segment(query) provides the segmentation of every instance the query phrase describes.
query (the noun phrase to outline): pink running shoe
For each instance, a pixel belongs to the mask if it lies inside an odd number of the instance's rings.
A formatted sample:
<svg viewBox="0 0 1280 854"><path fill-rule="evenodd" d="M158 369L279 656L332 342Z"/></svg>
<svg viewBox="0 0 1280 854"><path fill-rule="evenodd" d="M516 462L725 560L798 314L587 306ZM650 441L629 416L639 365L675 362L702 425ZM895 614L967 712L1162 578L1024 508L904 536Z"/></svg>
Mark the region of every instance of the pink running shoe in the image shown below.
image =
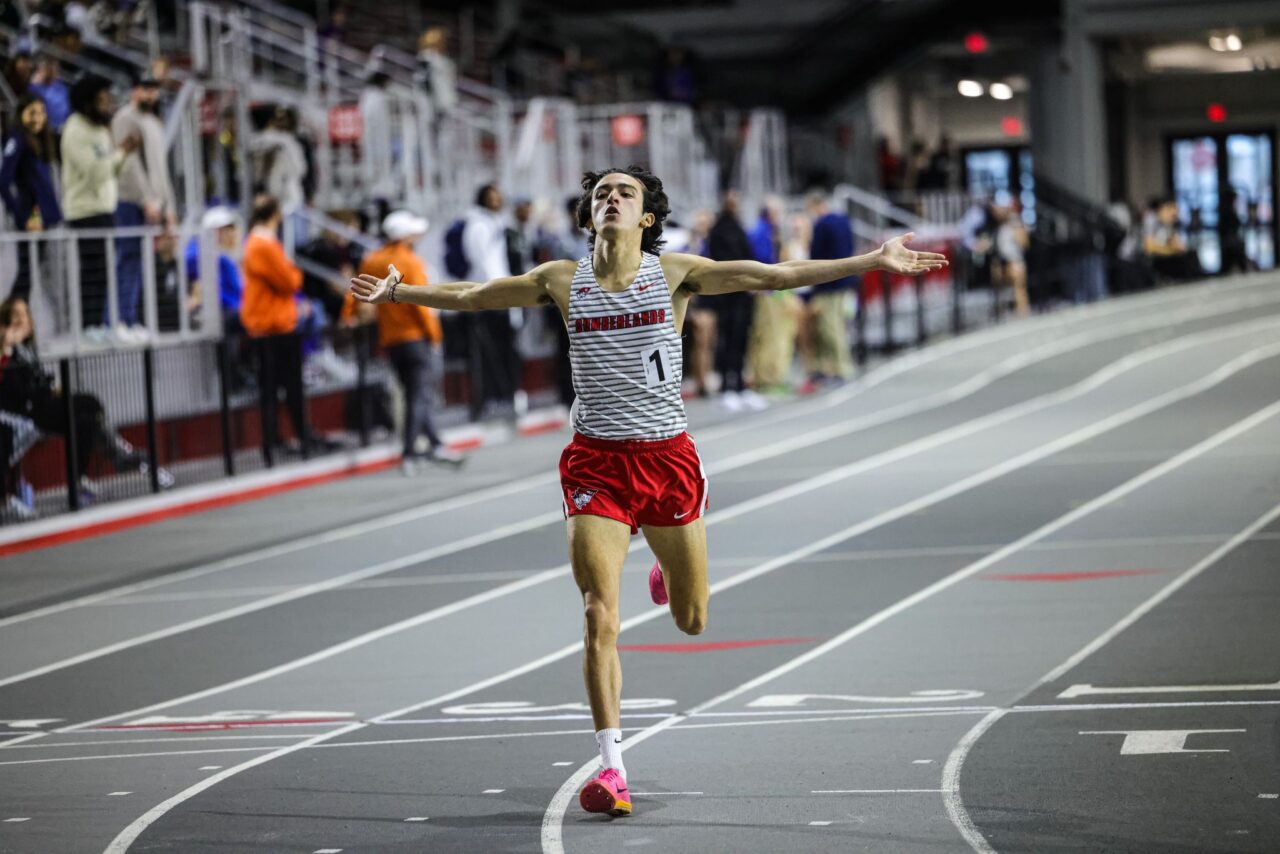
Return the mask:
<svg viewBox="0 0 1280 854"><path fill-rule="evenodd" d="M585 811L596 813L607 813L613 816L625 816L633 813L629 790L623 778L616 769L609 768L604 770L583 788L580 795L580 804Z"/></svg>
<svg viewBox="0 0 1280 854"><path fill-rule="evenodd" d="M656 561L649 575L649 586L652 600L655 604L664 605L668 603L668 597L665 586L665 582L659 565Z"/></svg>

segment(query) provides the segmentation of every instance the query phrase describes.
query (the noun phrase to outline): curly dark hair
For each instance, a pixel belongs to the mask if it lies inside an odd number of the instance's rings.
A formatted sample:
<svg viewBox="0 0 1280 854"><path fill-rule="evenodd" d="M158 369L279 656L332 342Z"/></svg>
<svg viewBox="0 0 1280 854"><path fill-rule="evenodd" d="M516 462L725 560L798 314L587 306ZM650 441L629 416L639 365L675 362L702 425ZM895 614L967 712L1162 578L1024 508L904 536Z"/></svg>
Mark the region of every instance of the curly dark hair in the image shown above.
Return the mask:
<svg viewBox="0 0 1280 854"><path fill-rule="evenodd" d="M615 173L628 175L639 181L643 188L643 213L654 213L655 223L644 229L641 241L641 251L658 254L666 243L662 236L664 222L671 212L670 205L661 180L655 175L639 165L632 165L625 168L608 168L603 170L585 172L582 181L583 194L578 200L576 210L576 221L579 228L586 230L591 221L592 190L604 176ZM588 230L588 248L594 250L595 232Z"/></svg>

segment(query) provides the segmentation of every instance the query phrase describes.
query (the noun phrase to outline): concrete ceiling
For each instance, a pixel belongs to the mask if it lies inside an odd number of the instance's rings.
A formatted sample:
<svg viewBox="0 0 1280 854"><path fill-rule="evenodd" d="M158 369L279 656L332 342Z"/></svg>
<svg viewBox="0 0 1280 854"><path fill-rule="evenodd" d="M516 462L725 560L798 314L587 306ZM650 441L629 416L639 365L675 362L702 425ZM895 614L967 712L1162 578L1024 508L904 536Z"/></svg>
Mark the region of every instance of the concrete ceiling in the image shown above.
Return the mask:
<svg viewBox="0 0 1280 854"><path fill-rule="evenodd" d="M554 3L555 16L599 32L615 25L629 31L650 34L658 43L686 48L697 60L702 95L732 102L778 105L793 113L820 113L852 96L880 74L920 58L931 46L953 41L958 48L965 32L972 29L994 30L1043 25L1057 19L1057 2L1036 0L1019 4L990 0L720 0L661 0L619 8L582 0Z"/></svg>

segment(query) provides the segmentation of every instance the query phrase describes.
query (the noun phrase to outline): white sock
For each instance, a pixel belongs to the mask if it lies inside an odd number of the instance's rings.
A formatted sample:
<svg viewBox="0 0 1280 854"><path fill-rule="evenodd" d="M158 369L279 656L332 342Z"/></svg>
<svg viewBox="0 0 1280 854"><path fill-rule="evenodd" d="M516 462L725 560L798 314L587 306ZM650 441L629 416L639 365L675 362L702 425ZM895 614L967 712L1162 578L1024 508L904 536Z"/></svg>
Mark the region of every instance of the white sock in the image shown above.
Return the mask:
<svg viewBox="0 0 1280 854"><path fill-rule="evenodd" d="M595 737L599 747L603 768L611 768L616 769L625 781L626 777L626 771L622 761L622 735L620 729L612 728L597 731Z"/></svg>

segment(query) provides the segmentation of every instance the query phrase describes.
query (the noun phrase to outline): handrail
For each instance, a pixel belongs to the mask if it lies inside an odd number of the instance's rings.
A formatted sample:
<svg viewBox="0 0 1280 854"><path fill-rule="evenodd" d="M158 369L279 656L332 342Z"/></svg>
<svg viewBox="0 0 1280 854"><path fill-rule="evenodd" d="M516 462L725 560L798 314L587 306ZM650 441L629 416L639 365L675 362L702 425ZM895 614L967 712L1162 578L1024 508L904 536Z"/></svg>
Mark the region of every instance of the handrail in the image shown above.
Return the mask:
<svg viewBox="0 0 1280 854"><path fill-rule="evenodd" d="M299 207L296 213L311 224L321 229L332 232L369 251L379 248L381 244L374 238L364 232L354 228L339 220L330 217L322 211L309 207Z"/></svg>
<svg viewBox="0 0 1280 854"><path fill-rule="evenodd" d="M165 150L171 149L180 131L182 123L185 119L185 113L200 86L197 82L189 78L183 82L178 94L170 108L165 123Z"/></svg>

